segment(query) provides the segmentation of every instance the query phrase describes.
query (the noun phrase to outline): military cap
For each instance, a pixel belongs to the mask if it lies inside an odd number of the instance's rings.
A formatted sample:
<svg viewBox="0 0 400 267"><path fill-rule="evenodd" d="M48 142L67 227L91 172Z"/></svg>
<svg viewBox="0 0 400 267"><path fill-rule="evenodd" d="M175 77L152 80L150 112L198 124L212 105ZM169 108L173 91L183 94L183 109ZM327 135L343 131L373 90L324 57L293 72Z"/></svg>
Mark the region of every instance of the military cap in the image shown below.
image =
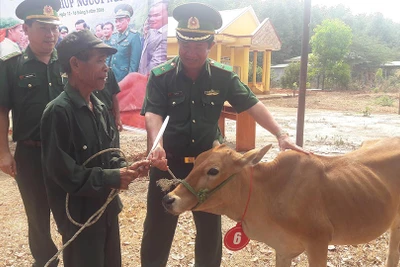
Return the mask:
<svg viewBox="0 0 400 267"><path fill-rule="evenodd" d="M128 4L121 4L117 6L116 6L114 10L116 20L118 18L131 17L133 14L133 8Z"/></svg>
<svg viewBox="0 0 400 267"><path fill-rule="evenodd" d="M22 24L22 22L16 19L10 17L6 18L4 18L0 17L0 29L11 29L18 25Z"/></svg>
<svg viewBox="0 0 400 267"><path fill-rule="evenodd" d="M24 21L33 19L39 22L58 25L60 24L60 20L57 12L61 8L61 4L60 0L25 0L19 4L16 9L16 16Z"/></svg>
<svg viewBox="0 0 400 267"><path fill-rule="evenodd" d="M106 44L101 40L95 36L90 30L83 30L81 31L73 32L69 34L61 41L57 47L58 58L61 64L66 64L70 59L72 57L83 51L90 49L104 49L108 55L115 54L118 50Z"/></svg>
<svg viewBox="0 0 400 267"><path fill-rule="evenodd" d="M177 7L173 10L173 17L178 21L178 25L176 29L176 34L178 39L182 41L206 41L212 38L216 30L222 27L222 18L219 12L213 8L207 5L200 3L186 3L188 4L183 4Z"/></svg>

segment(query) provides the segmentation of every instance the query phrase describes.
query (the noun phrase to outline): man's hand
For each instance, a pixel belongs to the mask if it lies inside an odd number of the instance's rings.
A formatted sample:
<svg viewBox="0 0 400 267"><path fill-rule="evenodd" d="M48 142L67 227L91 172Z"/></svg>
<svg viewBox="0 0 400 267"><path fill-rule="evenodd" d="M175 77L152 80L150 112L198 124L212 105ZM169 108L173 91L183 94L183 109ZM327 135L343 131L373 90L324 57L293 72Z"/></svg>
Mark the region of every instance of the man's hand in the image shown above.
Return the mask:
<svg viewBox="0 0 400 267"><path fill-rule="evenodd" d="M123 125L122 122L120 118L119 118L115 120L117 121L116 122L117 129L120 133L123 129Z"/></svg>
<svg viewBox="0 0 400 267"><path fill-rule="evenodd" d="M128 167L120 169L120 189L124 190L128 189L130 183L137 178L145 175L145 172L147 175L148 169L149 164L150 166L150 161L146 160L142 160L142 161L135 162L134 164Z"/></svg>
<svg viewBox="0 0 400 267"><path fill-rule="evenodd" d="M152 166L153 166L163 171L169 170L168 169L166 155L165 151L162 146L158 145L150 154L149 156L149 160L151 161Z"/></svg>
<svg viewBox="0 0 400 267"><path fill-rule="evenodd" d="M135 162L130 166L127 168L136 172L137 172L137 177L135 178L142 177L148 176L148 173L150 165L151 162L148 160L143 160Z"/></svg>
<svg viewBox="0 0 400 267"><path fill-rule="evenodd" d="M9 151L1 154L0 155L0 169L5 173L13 177L15 177L17 173L16 168L16 163L11 153Z"/></svg>
<svg viewBox="0 0 400 267"><path fill-rule="evenodd" d="M305 153L306 154L310 154L310 152L305 150L301 147L293 143L292 142L287 134L282 134L277 138L278 140L279 146L281 151L283 151L287 149L290 149Z"/></svg>

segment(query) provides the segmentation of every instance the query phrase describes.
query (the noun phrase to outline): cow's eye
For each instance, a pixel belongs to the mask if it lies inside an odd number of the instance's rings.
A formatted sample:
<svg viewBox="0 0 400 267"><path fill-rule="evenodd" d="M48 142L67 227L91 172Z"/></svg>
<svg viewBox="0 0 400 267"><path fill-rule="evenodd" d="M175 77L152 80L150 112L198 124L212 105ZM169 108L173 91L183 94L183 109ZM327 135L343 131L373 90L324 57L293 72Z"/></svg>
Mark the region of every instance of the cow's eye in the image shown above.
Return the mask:
<svg viewBox="0 0 400 267"><path fill-rule="evenodd" d="M208 172L207 174L210 175L217 175L219 172L219 170L215 168L211 168Z"/></svg>

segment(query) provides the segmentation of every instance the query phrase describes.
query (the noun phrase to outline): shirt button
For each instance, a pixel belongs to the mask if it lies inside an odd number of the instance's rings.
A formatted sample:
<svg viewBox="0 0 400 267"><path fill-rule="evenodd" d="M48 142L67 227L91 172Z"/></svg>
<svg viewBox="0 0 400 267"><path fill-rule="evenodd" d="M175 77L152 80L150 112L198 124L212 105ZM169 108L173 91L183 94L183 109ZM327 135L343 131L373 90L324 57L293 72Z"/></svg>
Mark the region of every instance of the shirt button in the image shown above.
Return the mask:
<svg viewBox="0 0 400 267"><path fill-rule="evenodd" d="M30 84L28 84L28 87L31 88L33 86Z"/></svg>
<svg viewBox="0 0 400 267"><path fill-rule="evenodd" d="M85 149L86 151L87 147L85 144L82 148L83 148L84 151Z"/></svg>
<svg viewBox="0 0 400 267"><path fill-rule="evenodd" d="M214 105L214 102L211 102L211 105Z"/></svg>
<svg viewBox="0 0 400 267"><path fill-rule="evenodd" d="M49 86L52 86L52 83L50 81Z"/></svg>
<svg viewBox="0 0 400 267"><path fill-rule="evenodd" d="M196 120L192 120L192 121L195 125L196 121Z"/></svg>
<svg viewBox="0 0 400 267"><path fill-rule="evenodd" d="M175 105L176 104L175 100L173 103L172 101L172 105Z"/></svg>
<svg viewBox="0 0 400 267"><path fill-rule="evenodd" d="M192 139L192 143L195 143L195 141L196 140Z"/></svg>
<svg viewBox="0 0 400 267"><path fill-rule="evenodd" d="M196 103L194 102L196 101L192 101L192 104Z"/></svg>

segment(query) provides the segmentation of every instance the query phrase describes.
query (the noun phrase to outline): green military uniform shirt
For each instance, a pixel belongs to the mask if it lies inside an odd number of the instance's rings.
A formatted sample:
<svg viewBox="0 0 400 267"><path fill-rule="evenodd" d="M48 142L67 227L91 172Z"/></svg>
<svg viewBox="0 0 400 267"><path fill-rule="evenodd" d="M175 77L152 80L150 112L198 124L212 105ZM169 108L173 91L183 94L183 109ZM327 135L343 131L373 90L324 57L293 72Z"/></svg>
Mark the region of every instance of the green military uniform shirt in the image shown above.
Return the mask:
<svg viewBox="0 0 400 267"><path fill-rule="evenodd" d="M141 114L143 115L147 112L158 114L164 118L169 114L170 120L163 137L163 146L167 153L177 157L195 156L211 148L218 132L218 121L224 102L228 101L238 113L247 110L258 102L258 100L248 87L242 83L236 74L232 71L232 67L223 65L208 58L198 79L194 82L184 75L181 62L178 56L175 58L155 68L151 71Z"/></svg>
<svg viewBox="0 0 400 267"><path fill-rule="evenodd" d="M65 211L65 199L66 193L70 193L70 202L69 206L71 215L76 221L83 223L104 204L112 188L120 188L120 169L110 169L120 165L112 166L112 161L119 157L116 153L107 152L92 159L87 165L83 166L84 162L93 155L100 151L109 148L115 134L111 124L109 114L105 105L92 94L93 112L89 109L87 104L78 91L72 88L67 84L64 91L45 108L41 122L43 171L50 205L59 227L61 231L76 230L67 219ZM106 214L102 216L101 220L108 218L112 219L122 210L120 201L117 196L107 207Z"/></svg>
<svg viewBox="0 0 400 267"><path fill-rule="evenodd" d="M112 55L110 59L109 65L112 69L118 82L122 80L129 72L138 72L139 63L141 55L142 47L139 33L133 30L128 28L125 32L121 33L117 32L112 35L109 45L110 45L118 50L117 54Z"/></svg>
<svg viewBox="0 0 400 267"><path fill-rule="evenodd" d="M40 140L40 121L44 108L48 103L62 92L64 87L61 76L61 66L58 62L57 52L54 50L47 65L36 58L29 46L22 54L0 62L0 106L7 108L12 110L13 130L13 141L28 140Z"/></svg>

